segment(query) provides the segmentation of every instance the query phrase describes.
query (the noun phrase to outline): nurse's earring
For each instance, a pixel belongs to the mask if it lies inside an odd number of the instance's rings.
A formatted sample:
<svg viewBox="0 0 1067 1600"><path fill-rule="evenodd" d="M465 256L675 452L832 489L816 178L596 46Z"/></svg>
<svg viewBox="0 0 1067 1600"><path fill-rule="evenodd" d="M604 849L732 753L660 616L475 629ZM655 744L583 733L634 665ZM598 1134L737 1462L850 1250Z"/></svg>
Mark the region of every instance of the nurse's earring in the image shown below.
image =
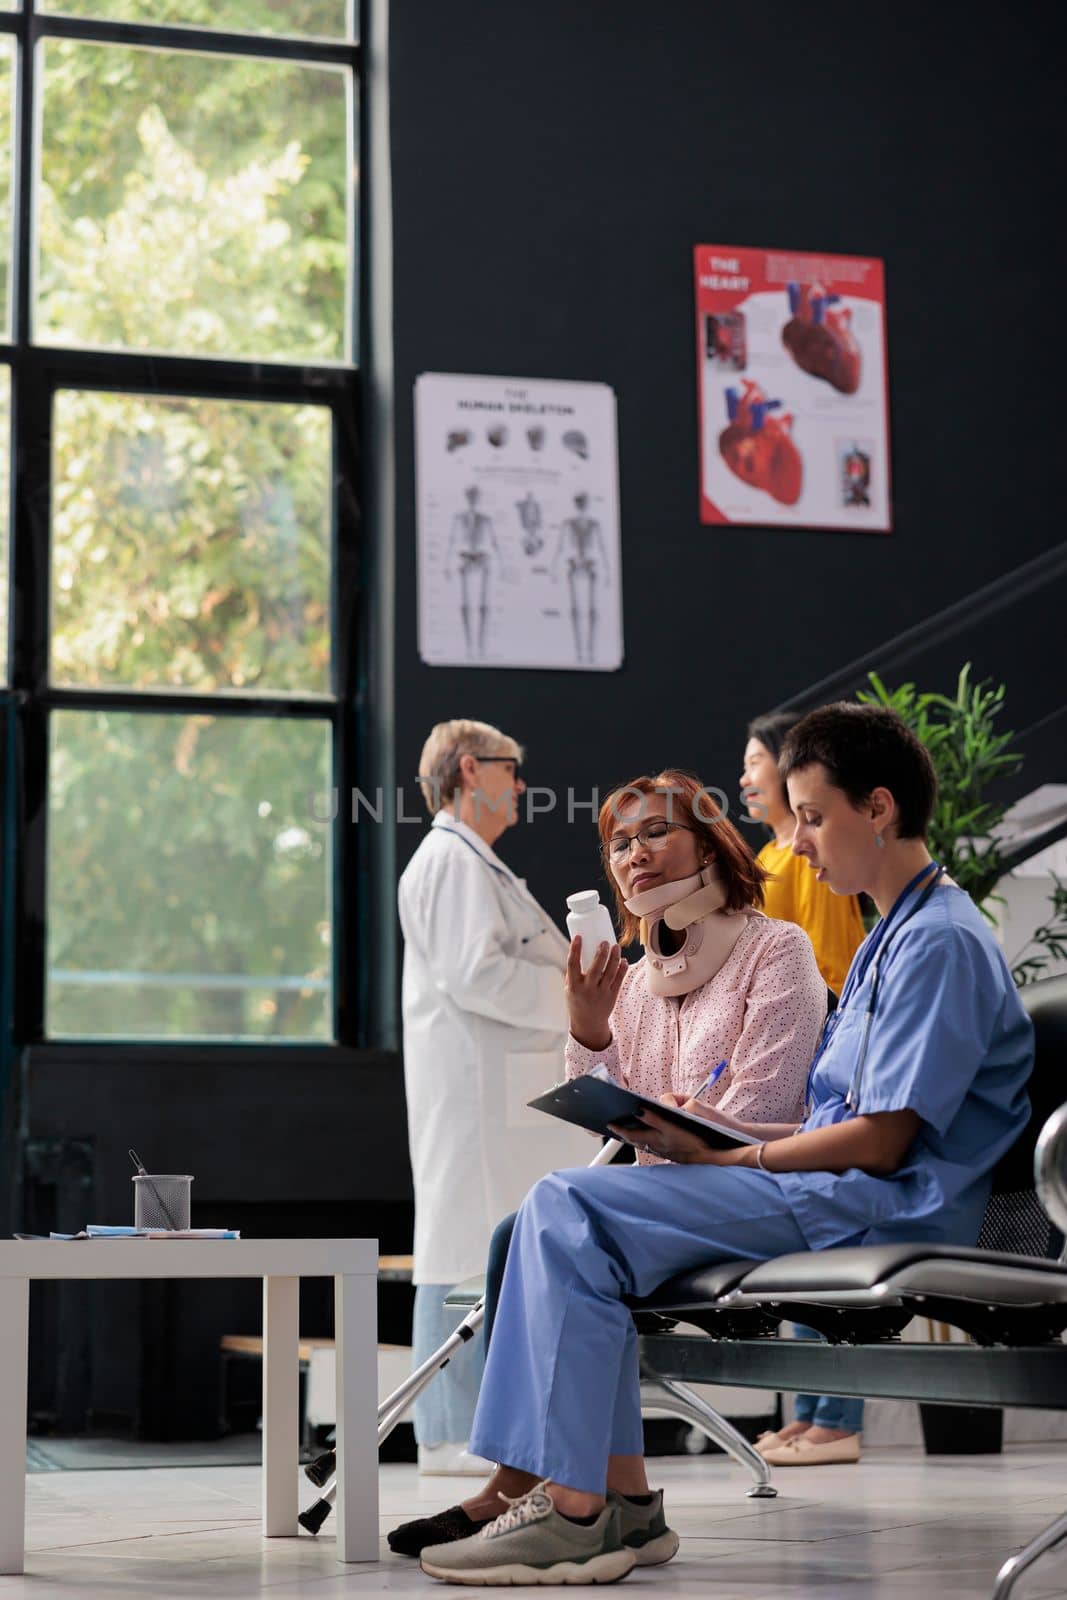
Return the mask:
<svg viewBox="0 0 1067 1600"><path fill-rule="evenodd" d="M875 833L875 846L880 849L885 849L885 841L883 835L880 833Z"/></svg>

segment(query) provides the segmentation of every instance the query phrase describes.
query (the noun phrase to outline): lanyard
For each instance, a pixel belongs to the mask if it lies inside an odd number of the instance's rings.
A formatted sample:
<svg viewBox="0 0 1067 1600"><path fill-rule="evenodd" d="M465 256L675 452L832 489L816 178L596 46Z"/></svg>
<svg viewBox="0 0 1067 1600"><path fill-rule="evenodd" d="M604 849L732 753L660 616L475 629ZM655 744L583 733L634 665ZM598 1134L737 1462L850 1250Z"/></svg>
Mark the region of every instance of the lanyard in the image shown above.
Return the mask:
<svg viewBox="0 0 1067 1600"><path fill-rule="evenodd" d="M526 898L522 889L515 877L507 869L492 862L468 839L456 829L449 828L446 824L440 824L440 831L445 832L458 839L479 858L482 863L501 878L522 900ZM520 937L520 943L525 945L544 934L547 930L546 924L541 920L536 933ZM532 911L537 902L533 902L529 907ZM541 907L537 906L538 913Z"/></svg>
<svg viewBox="0 0 1067 1600"><path fill-rule="evenodd" d="M830 1042L847 1004L871 971L871 982L857 1063L846 1098L846 1104L850 1110L856 1110L880 979L881 963L893 939L906 922L923 907L945 872L945 867L931 861L918 872L899 894L887 916L881 920L854 958L837 1008L826 1020L808 1075L805 1094L805 1112L810 1112L812 1080L817 1067ZM930 880L913 904L893 927L898 912L912 893L931 873Z"/></svg>
<svg viewBox="0 0 1067 1600"><path fill-rule="evenodd" d="M458 839L480 859L484 865L506 881L513 881L511 874L502 866L490 861L472 842L456 829L450 828L446 825L439 823L440 831L445 832Z"/></svg>

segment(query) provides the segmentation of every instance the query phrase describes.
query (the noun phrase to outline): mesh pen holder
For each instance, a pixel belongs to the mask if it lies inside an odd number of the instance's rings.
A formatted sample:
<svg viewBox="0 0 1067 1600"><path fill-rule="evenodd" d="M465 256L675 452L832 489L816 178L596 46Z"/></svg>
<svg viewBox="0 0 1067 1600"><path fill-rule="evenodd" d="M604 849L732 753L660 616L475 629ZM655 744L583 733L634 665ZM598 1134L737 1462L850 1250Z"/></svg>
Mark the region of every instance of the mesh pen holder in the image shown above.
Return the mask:
<svg viewBox="0 0 1067 1600"><path fill-rule="evenodd" d="M135 1190L134 1227L156 1230L187 1230L191 1225L191 1185L194 1178L190 1175L156 1174L137 1174L132 1180Z"/></svg>

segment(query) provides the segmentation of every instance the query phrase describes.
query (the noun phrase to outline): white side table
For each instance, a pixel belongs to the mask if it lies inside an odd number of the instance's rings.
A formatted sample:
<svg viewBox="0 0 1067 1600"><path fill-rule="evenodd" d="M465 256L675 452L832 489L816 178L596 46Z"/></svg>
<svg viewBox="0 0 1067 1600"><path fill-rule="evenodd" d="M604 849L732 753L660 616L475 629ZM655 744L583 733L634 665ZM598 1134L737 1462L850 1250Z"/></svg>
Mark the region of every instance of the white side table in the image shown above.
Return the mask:
<svg viewBox="0 0 1067 1600"><path fill-rule="evenodd" d="M337 1559L346 1563L378 1559L377 1336L377 1240L350 1239L202 1241L187 1240L97 1239L73 1241L0 1241L0 1575L24 1571L25 1527L25 1474L29 1286L30 1280L263 1278L263 1532L266 1537L298 1535L298 1374L299 1278L331 1275L335 1279L337 1423Z"/></svg>

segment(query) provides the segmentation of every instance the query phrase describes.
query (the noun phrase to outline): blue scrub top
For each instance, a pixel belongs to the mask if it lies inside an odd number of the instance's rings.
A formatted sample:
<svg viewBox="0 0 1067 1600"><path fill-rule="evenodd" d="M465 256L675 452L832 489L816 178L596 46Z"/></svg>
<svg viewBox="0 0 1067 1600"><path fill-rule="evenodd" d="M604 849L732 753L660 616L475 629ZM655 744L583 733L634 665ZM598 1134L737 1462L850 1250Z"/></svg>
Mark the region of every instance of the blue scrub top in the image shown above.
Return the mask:
<svg viewBox="0 0 1067 1600"><path fill-rule="evenodd" d="M1034 1059L1033 1031L1000 948L968 894L944 883L899 928L886 947L856 1110L845 1105L859 1053L874 963L870 961L861 983L854 982L880 929L873 930L854 957L839 1018L811 1077L805 1130L837 1123L857 1114L911 1109L922 1118L921 1128L901 1167L891 1177L875 1177L853 1168L842 1174L799 1172L776 1175L811 1249L851 1243L930 1240L969 1245L977 1240L996 1162L1028 1123L1030 1108L1026 1088Z"/></svg>

